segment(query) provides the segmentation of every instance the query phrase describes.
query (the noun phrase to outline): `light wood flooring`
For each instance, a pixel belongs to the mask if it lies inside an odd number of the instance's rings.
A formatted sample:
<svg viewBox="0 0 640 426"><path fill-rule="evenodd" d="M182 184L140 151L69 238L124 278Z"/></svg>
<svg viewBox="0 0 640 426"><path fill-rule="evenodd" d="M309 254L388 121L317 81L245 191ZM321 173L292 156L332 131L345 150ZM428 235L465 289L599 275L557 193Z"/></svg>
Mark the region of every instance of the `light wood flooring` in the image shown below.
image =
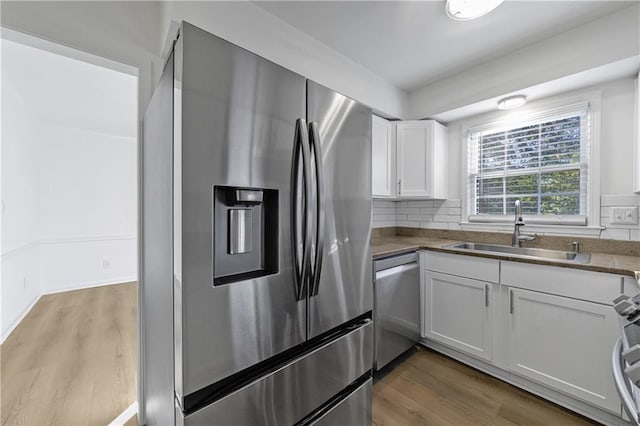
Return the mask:
<svg viewBox="0 0 640 426"><path fill-rule="evenodd" d="M1 402L1 425L107 425L136 400L136 308L137 284L132 282L67 292L43 296L0 348L1 356L0 398Z"/></svg>
<svg viewBox="0 0 640 426"><path fill-rule="evenodd" d="M598 424L585 418L442 355L422 347L402 363L382 377L373 387L373 422L375 426L426 425L588 425Z"/></svg>
<svg viewBox="0 0 640 426"><path fill-rule="evenodd" d="M1 390L1 425L107 425L136 399L135 371L136 363L136 282L43 296L27 316L1 347ZM391 370L374 385L373 410L373 426L453 425L590 425L589 420L435 352L422 348ZM134 416L125 425L132 426L137 423Z"/></svg>

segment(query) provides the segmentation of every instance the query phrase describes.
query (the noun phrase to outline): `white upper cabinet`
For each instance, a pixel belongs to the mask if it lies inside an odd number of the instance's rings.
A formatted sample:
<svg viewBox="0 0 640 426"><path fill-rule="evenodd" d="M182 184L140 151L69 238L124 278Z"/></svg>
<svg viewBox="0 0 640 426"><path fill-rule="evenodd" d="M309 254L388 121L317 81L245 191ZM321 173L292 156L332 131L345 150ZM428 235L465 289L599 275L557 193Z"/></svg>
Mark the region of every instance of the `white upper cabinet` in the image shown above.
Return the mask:
<svg viewBox="0 0 640 426"><path fill-rule="evenodd" d="M432 120L416 121L403 121L391 122L373 115L372 126L372 194L374 198L406 198L423 199L428 198L447 199L447 176L448 148L447 143L448 135L446 127Z"/></svg>
<svg viewBox="0 0 640 426"><path fill-rule="evenodd" d="M394 123L374 115L372 121L372 194L374 198L395 198L396 194L396 140L395 127Z"/></svg>
<svg viewBox="0 0 640 426"><path fill-rule="evenodd" d="M396 123L397 147L397 172L398 198L426 198L447 199L447 174L448 150L447 141L448 137L446 127L432 120L423 121L405 121Z"/></svg>

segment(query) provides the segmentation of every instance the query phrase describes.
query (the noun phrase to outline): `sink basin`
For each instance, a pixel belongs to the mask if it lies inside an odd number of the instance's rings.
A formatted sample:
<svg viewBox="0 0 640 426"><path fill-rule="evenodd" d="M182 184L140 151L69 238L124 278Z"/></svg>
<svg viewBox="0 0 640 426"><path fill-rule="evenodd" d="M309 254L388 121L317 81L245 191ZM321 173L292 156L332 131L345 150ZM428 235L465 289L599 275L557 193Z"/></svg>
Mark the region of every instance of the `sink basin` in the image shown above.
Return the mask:
<svg viewBox="0 0 640 426"><path fill-rule="evenodd" d="M513 256L561 261L566 261L580 263L588 263L590 259L590 254L586 253L579 253L545 249L513 247L512 246L488 244L479 243L463 242L446 246L446 248L492 253L497 255L501 254Z"/></svg>

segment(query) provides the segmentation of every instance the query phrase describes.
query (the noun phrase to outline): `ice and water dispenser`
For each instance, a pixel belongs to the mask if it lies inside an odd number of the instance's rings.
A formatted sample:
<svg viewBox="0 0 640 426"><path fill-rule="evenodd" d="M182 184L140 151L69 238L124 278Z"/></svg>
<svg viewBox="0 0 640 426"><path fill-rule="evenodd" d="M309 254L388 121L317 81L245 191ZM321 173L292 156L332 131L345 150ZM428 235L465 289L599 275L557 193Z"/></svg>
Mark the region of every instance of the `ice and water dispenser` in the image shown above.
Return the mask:
<svg viewBox="0 0 640 426"><path fill-rule="evenodd" d="M214 186L214 285L220 285L249 279L278 272L278 191L273 189Z"/></svg>

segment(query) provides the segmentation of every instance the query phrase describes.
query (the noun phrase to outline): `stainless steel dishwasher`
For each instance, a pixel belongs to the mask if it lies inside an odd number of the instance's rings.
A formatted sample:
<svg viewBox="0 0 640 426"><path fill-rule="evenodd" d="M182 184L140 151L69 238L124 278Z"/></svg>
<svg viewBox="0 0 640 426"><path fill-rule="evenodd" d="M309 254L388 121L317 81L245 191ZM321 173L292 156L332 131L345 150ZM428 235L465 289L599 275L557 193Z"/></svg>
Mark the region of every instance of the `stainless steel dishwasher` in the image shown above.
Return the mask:
<svg viewBox="0 0 640 426"><path fill-rule="evenodd" d="M375 338L374 369L379 370L401 354L412 347L419 340L420 332L420 291L419 256L416 252L382 259L374 262L375 275L374 286L374 316Z"/></svg>

